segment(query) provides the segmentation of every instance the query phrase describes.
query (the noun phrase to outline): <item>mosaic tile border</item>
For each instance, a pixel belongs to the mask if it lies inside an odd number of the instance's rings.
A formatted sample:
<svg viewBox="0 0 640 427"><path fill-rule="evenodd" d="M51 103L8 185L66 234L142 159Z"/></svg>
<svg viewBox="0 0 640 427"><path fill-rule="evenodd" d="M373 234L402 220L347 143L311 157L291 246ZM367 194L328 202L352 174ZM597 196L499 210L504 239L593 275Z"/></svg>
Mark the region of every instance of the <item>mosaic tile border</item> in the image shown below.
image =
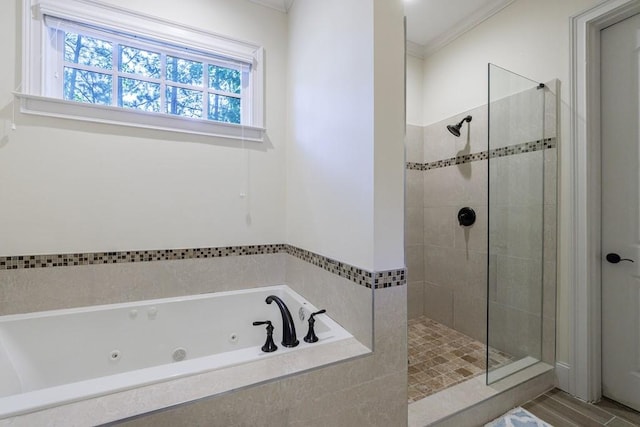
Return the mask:
<svg viewBox="0 0 640 427"><path fill-rule="evenodd" d="M372 278L372 273L370 272L341 262L291 245L286 245L288 254L296 257L302 260L339 276L347 279L357 284L371 288Z"/></svg>
<svg viewBox="0 0 640 427"><path fill-rule="evenodd" d="M400 269L396 270L391 270L379 272L375 273L374 285L373 283L374 289L388 288L396 286L400 286L406 284L406 269Z"/></svg>
<svg viewBox="0 0 640 427"><path fill-rule="evenodd" d="M383 271L373 273L341 262L291 245L286 245L288 254L301 259L304 261L324 269L332 273L345 278L357 284L368 288L379 289L397 286L401 286L406 284L406 269Z"/></svg>
<svg viewBox="0 0 640 427"><path fill-rule="evenodd" d="M268 245L258 245L178 249L128 251L38 255L12 256L0 257L0 270L6 270L44 268L89 265L145 262L172 260L200 259L250 255L284 253L291 255L362 286L375 289L406 285L406 269L378 272L374 273L288 244L270 244Z"/></svg>
<svg viewBox="0 0 640 427"><path fill-rule="evenodd" d="M486 160L490 158L502 157L544 150L545 149L555 148L557 145L557 138L553 137L505 147L497 148L489 151L467 154L450 158L427 163L423 163L407 162L406 169L413 170L419 170L423 171L446 167L478 161Z"/></svg>
<svg viewBox="0 0 640 427"><path fill-rule="evenodd" d="M208 258L247 255L265 254L286 252L286 245L281 244L273 245L258 245L203 248L176 249L156 250L124 251L85 253L37 255L13 256L0 257L0 270L39 268L87 265L127 263Z"/></svg>

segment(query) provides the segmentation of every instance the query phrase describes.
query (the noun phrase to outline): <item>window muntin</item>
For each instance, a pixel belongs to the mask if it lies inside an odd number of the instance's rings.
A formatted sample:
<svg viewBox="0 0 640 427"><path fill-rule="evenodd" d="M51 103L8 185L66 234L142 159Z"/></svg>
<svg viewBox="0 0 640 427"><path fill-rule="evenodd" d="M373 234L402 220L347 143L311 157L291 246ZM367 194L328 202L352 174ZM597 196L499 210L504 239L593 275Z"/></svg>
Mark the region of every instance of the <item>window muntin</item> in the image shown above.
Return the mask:
<svg viewBox="0 0 640 427"><path fill-rule="evenodd" d="M46 88L49 93L62 93L62 99L92 104L116 106L122 108L237 124L247 123L242 110L247 108L246 91L249 85L250 65L228 59L222 58L147 40L132 40L133 36L87 27L74 23L71 31L63 27L49 28L51 39L64 40L64 47L54 53L62 64L62 79L49 79L50 84L59 84L62 88Z"/></svg>

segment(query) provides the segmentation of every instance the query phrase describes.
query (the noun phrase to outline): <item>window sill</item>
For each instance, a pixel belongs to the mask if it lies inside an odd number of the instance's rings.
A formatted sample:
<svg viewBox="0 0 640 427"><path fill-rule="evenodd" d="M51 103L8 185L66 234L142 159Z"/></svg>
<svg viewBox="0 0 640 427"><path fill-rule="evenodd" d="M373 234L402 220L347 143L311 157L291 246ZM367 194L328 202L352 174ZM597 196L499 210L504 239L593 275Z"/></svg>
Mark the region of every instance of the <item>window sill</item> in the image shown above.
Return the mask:
<svg viewBox="0 0 640 427"><path fill-rule="evenodd" d="M118 107L81 103L54 98L31 95L20 93L13 94L20 99L20 109L21 113L75 120L133 127L189 134L209 136L259 142L263 142L266 132L264 128L211 121L207 120L125 109Z"/></svg>

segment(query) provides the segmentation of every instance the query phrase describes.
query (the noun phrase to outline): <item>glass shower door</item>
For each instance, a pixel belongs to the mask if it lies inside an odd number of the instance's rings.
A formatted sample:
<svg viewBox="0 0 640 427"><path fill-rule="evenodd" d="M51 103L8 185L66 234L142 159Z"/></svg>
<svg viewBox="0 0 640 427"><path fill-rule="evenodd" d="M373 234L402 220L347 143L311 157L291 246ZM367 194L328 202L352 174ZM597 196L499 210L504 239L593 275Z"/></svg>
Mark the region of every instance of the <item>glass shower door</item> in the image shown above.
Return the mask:
<svg viewBox="0 0 640 427"><path fill-rule="evenodd" d="M542 357L542 313L544 265L544 223L545 87L536 82L489 63L489 138L488 143L489 187L487 336L487 385L540 361Z"/></svg>

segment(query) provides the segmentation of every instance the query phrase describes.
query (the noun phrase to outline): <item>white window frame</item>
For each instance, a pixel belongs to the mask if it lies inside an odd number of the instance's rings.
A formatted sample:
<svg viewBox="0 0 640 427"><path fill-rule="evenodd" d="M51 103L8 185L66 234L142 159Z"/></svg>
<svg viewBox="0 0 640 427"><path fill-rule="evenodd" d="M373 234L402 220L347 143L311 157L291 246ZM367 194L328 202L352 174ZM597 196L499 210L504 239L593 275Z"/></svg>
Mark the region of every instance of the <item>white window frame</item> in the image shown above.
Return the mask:
<svg viewBox="0 0 640 427"><path fill-rule="evenodd" d="M22 90L15 95L20 98L20 109L23 113L176 132L254 141L263 141L265 136L264 121L264 91L263 48L257 45L237 40L178 23L90 0L23 0L23 73ZM60 63L60 58L47 57L47 53L54 56L58 49L47 49L49 29L45 21L45 16L133 35L160 43L185 48L194 52L193 57L198 58L198 52L208 52L233 61L251 64L248 80L249 90L243 94L245 104L242 109L242 124L235 124L132 109L115 106L108 106L64 100L60 94L46 92L52 83L46 81L51 78L51 64ZM177 56L187 59L192 59L180 52ZM209 93L205 83L204 98ZM205 109L202 116L208 115Z"/></svg>

